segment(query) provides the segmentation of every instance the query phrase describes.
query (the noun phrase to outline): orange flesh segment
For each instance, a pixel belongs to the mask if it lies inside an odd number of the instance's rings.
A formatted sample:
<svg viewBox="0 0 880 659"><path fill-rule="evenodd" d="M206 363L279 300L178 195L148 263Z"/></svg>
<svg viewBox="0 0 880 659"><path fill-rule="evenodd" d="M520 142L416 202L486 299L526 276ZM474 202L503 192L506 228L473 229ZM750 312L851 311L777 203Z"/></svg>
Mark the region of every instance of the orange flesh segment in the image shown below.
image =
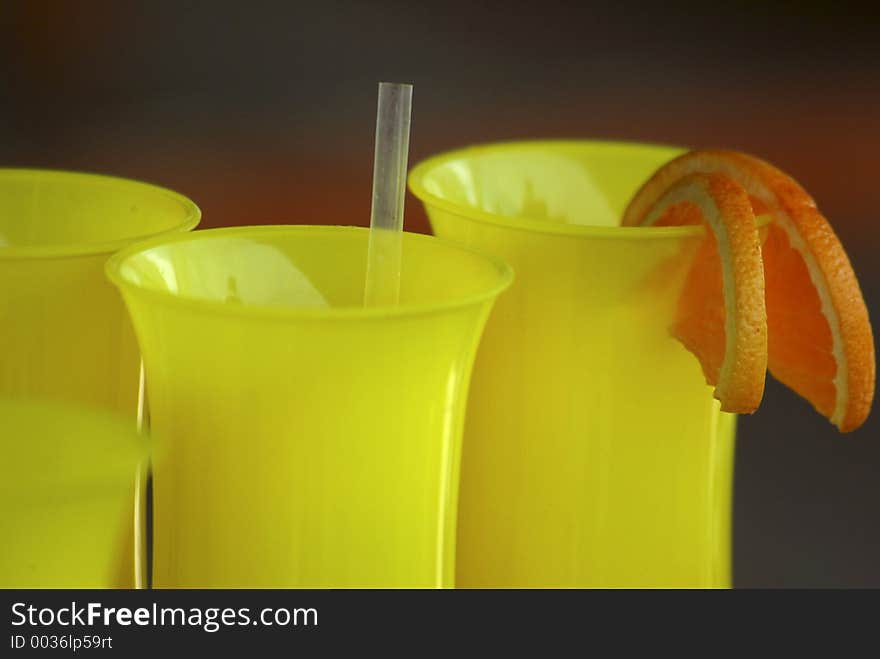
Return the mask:
<svg viewBox="0 0 880 659"><path fill-rule="evenodd" d="M774 376L812 403L820 414L830 418L835 410L836 389L833 383L836 372L836 363L831 350L832 338L830 327L822 312L819 296L811 280L804 260L791 246L783 230L771 225L763 250L765 269L765 291L768 319L768 365Z"/></svg>
<svg viewBox="0 0 880 659"><path fill-rule="evenodd" d="M701 242L687 275L679 299L672 334L692 353L697 357L707 383L714 385L717 383L725 349L725 333L724 328L726 315L724 306L722 272L716 239L713 231L707 231L705 237ZM654 226L669 226L702 224L702 216L698 207L692 204L683 203L671 206L654 222Z"/></svg>
<svg viewBox="0 0 880 659"><path fill-rule="evenodd" d="M710 233L703 241L687 276L678 307L675 322L672 328L673 333L699 360L707 382L711 384L717 384L725 352L725 325L726 315L723 299L722 269L715 237Z"/></svg>

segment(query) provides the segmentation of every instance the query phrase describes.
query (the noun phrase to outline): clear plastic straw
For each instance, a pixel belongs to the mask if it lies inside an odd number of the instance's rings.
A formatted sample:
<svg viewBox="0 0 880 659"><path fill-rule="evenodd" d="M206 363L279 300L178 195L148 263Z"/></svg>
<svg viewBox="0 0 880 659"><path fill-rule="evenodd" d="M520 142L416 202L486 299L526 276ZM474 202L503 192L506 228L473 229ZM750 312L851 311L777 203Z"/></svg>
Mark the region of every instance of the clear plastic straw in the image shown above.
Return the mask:
<svg viewBox="0 0 880 659"><path fill-rule="evenodd" d="M399 301L401 269L401 235L403 226L412 98L412 84L379 83L375 142L373 192L364 302L365 306L396 305Z"/></svg>

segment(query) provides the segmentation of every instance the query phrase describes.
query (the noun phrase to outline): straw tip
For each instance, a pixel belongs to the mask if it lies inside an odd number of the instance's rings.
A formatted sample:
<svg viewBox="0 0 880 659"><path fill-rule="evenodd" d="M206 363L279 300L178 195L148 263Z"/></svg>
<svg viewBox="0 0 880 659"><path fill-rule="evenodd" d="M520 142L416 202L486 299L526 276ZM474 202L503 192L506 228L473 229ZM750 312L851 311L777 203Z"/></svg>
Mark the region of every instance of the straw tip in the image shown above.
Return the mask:
<svg viewBox="0 0 880 659"><path fill-rule="evenodd" d="M397 87L407 89L412 89L413 85L412 83L401 83L397 82L379 81L379 87Z"/></svg>

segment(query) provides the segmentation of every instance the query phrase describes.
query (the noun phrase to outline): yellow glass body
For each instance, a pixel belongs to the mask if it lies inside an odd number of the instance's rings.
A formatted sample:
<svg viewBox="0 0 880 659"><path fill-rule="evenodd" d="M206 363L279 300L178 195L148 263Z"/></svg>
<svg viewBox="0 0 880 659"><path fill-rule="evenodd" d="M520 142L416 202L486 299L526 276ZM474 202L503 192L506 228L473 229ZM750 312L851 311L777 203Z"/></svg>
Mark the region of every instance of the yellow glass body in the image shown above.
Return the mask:
<svg viewBox="0 0 880 659"><path fill-rule="evenodd" d="M191 229L199 222L199 209L183 196L148 184L104 176L59 171L0 169L0 397L16 400L32 399L78 404L91 409L117 413L127 417L133 430L138 409L139 359L135 337L120 295L105 279L103 269L110 254L140 238ZM56 572L22 572L22 578L74 586L132 587L140 583L142 575L134 559L136 536L130 504L125 515L118 514L116 500L95 498L89 511L80 504L60 505L72 493L42 491L43 508L20 509L7 488L0 503L8 515L27 515L33 522L23 539L34 552L32 565L48 566L67 537L63 529L84 528L93 541L95 559L124 567L96 572L95 560L86 560L84 550L65 563L63 581ZM0 443L5 454L22 441L21 428L12 428L10 420L0 418ZM35 520L50 519L54 540L50 541ZM1 552L8 559L13 549L8 544ZM61 431L54 436L58 443L67 441ZM4 569L14 569L13 563L6 561Z"/></svg>
<svg viewBox="0 0 880 659"><path fill-rule="evenodd" d="M122 289L142 349L157 453L154 460L154 586L162 587L447 587L453 584L458 471L464 404L476 346L494 298L511 281L508 266L428 236L403 234L400 306L363 307L368 230L348 227L247 227L202 232L121 252L108 263L108 275Z"/></svg>
<svg viewBox="0 0 880 659"><path fill-rule="evenodd" d="M466 587L726 587L730 585L730 526L735 417L721 412L695 358L668 334L686 269L700 237L701 228L623 228L615 226L629 197L654 169L678 153L675 148L595 142L531 142L479 147L440 156L418 166L411 175L410 188L423 200L436 234L501 256L514 267L517 282L498 301L485 330L473 374L463 449L458 527L457 586Z"/></svg>

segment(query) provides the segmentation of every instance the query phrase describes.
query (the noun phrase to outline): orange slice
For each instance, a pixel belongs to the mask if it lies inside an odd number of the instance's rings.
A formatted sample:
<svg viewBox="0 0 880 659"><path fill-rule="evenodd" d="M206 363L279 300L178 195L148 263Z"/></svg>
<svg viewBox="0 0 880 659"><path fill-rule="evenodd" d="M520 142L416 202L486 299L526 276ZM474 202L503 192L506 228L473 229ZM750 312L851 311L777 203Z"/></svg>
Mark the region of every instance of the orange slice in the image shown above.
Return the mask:
<svg viewBox="0 0 880 659"><path fill-rule="evenodd" d="M654 208L670 188L695 173L723 175L737 182L750 197L755 213L770 213L773 217L763 249L768 330L768 365L773 375L807 400L843 432L858 428L867 418L872 403L875 383L875 360L873 338L866 306L850 262L837 236L808 193L789 176L765 161L739 152L715 150L701 150L687 153L661 167L636 194L624 214L623 225L649 224L653 222Z"/></svg>
<svg viewBox="0 0 880 659"><path fill-rule="evenodd" d="M644 223L677 225L704 222L709 228L686 278L672 332L699 360L708 383L715 386L714 394L726 412L752 413L759 405L763 394L767 363L767 323L764 301L764 283L760 241L750 201L743 188L725 175L695 173L678 180L647 208Z"/></svg>

